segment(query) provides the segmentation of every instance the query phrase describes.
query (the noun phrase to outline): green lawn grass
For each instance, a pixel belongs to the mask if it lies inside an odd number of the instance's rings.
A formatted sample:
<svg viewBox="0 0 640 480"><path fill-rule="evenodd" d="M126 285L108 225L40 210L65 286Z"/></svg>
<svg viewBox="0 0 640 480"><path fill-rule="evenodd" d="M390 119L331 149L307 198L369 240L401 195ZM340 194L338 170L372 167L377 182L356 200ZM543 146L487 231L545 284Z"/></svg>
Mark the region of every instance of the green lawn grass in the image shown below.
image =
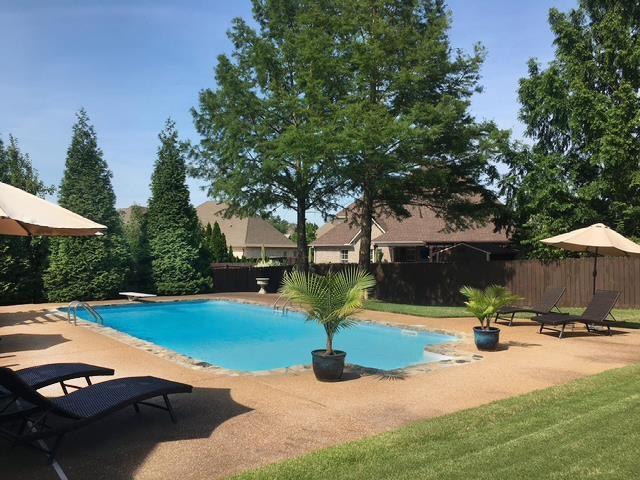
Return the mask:
<svg viewBox="0 0 640 480"><path fill-rule="evenodd" d="M241 475L236 479L328 479L335 480L358 479L485 480L512 479L586 479L613 480L638 478L640 471L640 364L611 371L564 385L501 401L446 416L419 422L393 432L319 451L305 456Z"/></svg>
<svg viewBox="0 0 640 480"><path fill-rule="evenodd" d="M464 307L452 306L429 306L389 303L376 300L366 300L364 307L365 309L386 312L436 318L448 318L473 317Z"/></svg>
<svg viewBox="0 0 640 480"><path fill-rule="evenodd" d="M449 318L472 317L470 313L466 311L465 307L459 306L426 306L390 303L373 300L367 300L365 304L364 308L371 310L412 315L419 316L437 318ZM617 320L628 323L622 326L634 328L640 328L640 309L614 309L613 313ZM581 308L561 308L561 311L573 314L580 314L585 309ZM531 315L522 315L522 317L528 317Z"/></svg>

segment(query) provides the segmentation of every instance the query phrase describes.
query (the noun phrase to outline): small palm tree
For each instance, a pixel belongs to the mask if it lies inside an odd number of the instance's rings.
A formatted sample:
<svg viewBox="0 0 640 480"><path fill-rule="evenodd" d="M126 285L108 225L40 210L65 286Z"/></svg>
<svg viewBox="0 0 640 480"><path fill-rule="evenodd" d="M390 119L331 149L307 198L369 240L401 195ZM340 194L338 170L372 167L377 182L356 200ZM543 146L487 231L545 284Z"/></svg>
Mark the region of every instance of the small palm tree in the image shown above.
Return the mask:
<svg viewBox="0 0 640 480"><path fill-rule="evenodd" d="M489 329L491 319L495 317L499 309L505 306L520 300L520 297L512 294L504 287L496 285L490 285L483 290L465 286L459 291L468 299L465 303L467 310L478 318L483 330Z"/></svg>
<svg viewBox="0 0 640 480"><path fill-rule="evenodd" d="M353 325L354 321L349 317L362 308L366 292L375 285L375 280L372 275L354 266L335 273L330 272L323 276L313 273L306 273L296 270L284 275L281 291L282 295L303 307L306 311L308 320L315 321L324 327L327 336L326 349L326 355L334 354L333 345L334 336L341 330Z"/></svg>

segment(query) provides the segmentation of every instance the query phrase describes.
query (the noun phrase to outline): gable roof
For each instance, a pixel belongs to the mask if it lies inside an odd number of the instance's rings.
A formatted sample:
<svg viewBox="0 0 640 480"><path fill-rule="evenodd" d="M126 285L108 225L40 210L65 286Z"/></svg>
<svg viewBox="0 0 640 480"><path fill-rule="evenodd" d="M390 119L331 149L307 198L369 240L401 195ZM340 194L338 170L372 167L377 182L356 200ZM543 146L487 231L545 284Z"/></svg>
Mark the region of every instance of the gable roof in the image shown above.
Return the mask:
<svg viewBox="0 0 640 480"><path fill-rule="evenodd" d="M229 205L211 201L207 201L196 208L197 215L202 225L218 223L222 232L226 238L227 244L235 248L252 247L261 247L290 248L296 248L296 245L266 221L259 217L247 217L243 218L237 217L225 218L224 213Z"/></svg>
<svg viewBox="0 0 640 480"><path fill-rule="evenodd" d="M383 232L371 240L376 245L418 245L440 243L509 243L509 239L504 231L496 231L493 223L488 221L486 225L460 230L446 231L447 225L445 220L437 216L435 211L427 207L407 206L410 216L402 221L388 214L380 213L375 217L375 221ZM357 241L359 230L348 222L346 214L342 210L331 223L333 227L329 229L313 243L313 247L349 245Z"/></svg>

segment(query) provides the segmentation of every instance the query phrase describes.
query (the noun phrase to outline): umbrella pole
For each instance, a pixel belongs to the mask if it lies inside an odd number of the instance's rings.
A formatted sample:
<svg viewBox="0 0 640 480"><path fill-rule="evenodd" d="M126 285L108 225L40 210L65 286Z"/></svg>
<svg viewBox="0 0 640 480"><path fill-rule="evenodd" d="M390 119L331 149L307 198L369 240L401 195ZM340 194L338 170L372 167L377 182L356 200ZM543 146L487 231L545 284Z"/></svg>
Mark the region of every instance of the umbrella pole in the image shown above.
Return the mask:
<svg viewBox="0 0 640 480"><path fill-rule="evenodd" d="M595 294L596 290L596 286L597 268L598 248L596 246L594 260L593 279L593 294Z"/></svg>

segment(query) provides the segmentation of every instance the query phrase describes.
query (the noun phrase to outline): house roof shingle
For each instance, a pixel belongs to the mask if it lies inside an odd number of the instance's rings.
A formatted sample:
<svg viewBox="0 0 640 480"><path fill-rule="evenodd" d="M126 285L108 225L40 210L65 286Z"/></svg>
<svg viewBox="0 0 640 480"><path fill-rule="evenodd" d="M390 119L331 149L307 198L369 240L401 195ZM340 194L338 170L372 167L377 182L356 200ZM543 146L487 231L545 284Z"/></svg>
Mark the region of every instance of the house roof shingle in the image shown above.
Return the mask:
<svg viewBox="0 0 640 480"><path fill-rule="evenodd" d="M415 245L441 243L510 243L505 231L494 232L495 228L492 222L477 227L461 230L447 231L446 221L438 216L433 210L426 207L412 206L406 206L412 216L401 220L385 214L380 214L375 217L376 221L385 232L374 238L372 242L378 245ZM359 230L348 223L344 214L340 218L336 218L333 222L333 227L329 229L313 243L313 247L347 245L355 239Z"/></svg>
<svg viewBox="0 0 640 480"><path fill-rule="evenodd" d="M266 221L259 217L247 217L243 218L237 217L225 218L224 213L228 206L224 204L207 201L196 208L197 215L203 225L218 223L222 232L225 234L227 244L235 248L252 247L296 248L296 245Z"/></svg>

